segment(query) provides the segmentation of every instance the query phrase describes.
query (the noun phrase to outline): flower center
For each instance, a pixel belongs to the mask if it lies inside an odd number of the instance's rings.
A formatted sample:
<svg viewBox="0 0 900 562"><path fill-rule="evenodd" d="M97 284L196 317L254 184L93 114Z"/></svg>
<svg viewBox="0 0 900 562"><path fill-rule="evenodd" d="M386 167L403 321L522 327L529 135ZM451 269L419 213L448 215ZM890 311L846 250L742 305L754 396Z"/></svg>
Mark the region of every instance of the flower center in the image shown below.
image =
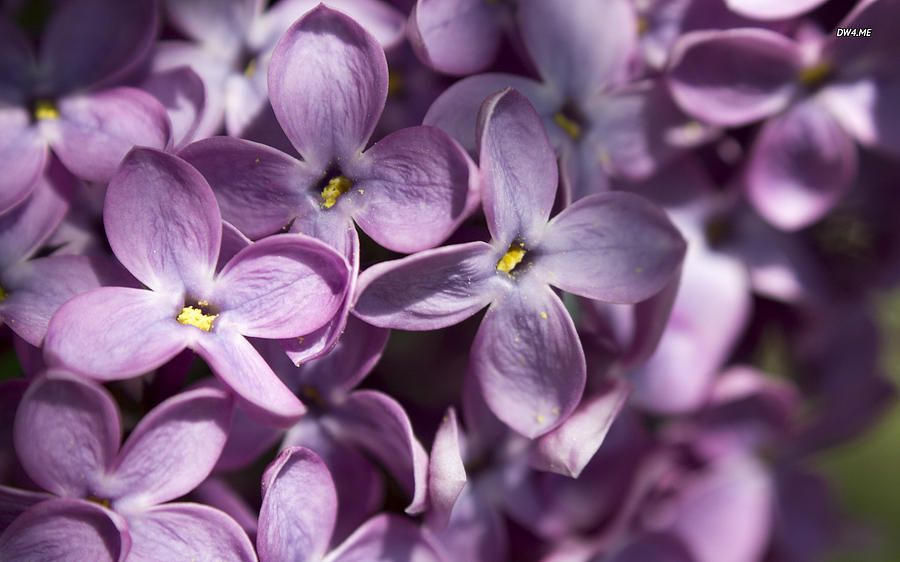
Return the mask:
<svg viewBox="0 0 900 562"><path fill-rule="evenodd" d="M524 258L526 254L526 250L521 242L514 242L509 248L502 258L498 262L496 267L498 271L505 273L509 276L512 277L511 273Z"/></svg>
<svg viewBox="0 0 900 562"><path fill-rule="evenodd" d="M256 72L256 65L257 67L256 59L251 59L247 64L243 72L244 76L248 78L252 78Z"/></svg>
<svg viewBox="0 0 900 562"><path fill-rule="evenodd" d="M335 205L339 197L348 191L353 187L353 182L341 174L330 179L321 192L322 204L322 208L329 209Z"/></svg>
<svg viewBox="0 0 900 562"><path fill-rule="evenodd" d="M89 495L86 499L91 502L98 504L106 508L110 508L111 501L109 499L105 499L94 497L96 496Z"/></svg>
<svg viewBox="0 0 900 562"><path fill-rule="evenodd" d="M819 86L825 82L831 75L834 70L832 64L827 61L821 61L801 70L798 75L798 79L804 86L812 88Z"/></svg>
<svg viewBox="0 0 900 562"><path fill-rule="evenodd" d="M581 128L579 124L567 116L562 112L557 112L553 117L555 123L567 134L573 139L577 139L581 133Z"/></svg>
<svg viewBox="0 0 900 562"><path fill-rule="evenodd" d="M34 102L33 117L37 120L43 120L56 119L60 116L57 107L51 100L45 99L40 99Z"/></svg>
<svg viewBox="0 0 900 562"><path fill-rule="evenodd" d="M3 302L8 295L7 291L1 286L0 287L0 302Z"/></svg>
<svg viewBox="0 0 900 562"><path fill-rule="evenodd" d="M196 306L192 305L184 306L176 319L181 324L194 326L206 332L210 331L214 321L218 314L210 314L207 308L210 304L206 301L201 300L196 302Z"/></svg>

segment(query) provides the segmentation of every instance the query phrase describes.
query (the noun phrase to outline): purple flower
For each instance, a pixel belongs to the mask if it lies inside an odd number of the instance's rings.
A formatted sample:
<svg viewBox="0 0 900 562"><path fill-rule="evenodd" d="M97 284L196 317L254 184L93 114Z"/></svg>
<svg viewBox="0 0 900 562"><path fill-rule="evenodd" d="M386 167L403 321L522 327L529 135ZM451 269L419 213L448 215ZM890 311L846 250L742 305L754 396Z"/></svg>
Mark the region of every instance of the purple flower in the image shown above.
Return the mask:
<svg viewBox="0 0 900 562"><path fill-rule="evenodd" d="M677 269L686 250L683 239L661 211L641 197L624 193L605 193L584 198L548 222L557 187L557 162L538 116L525 97L511 89L490 96L481 109L479 135L485 213L493 242L476 242L427 251L399 260L375 265L361 274L354 314L374 325L403 329L426 330L452 325L490 305L473 344L469 363L494 414L517 431L531 438L548 432L564 421L579 402L585 382L585 359L572 320L552 286L581 296L615 302L638 302L656 293L667 283Z"/></svg>
<svg viewBox="0 0 900 562"><path fill-rule="evenodd" d="M238 525L223 513L203 505L167 502L183 495L202 482L215 463L225 442L232 413L232 398L220 389L204 388L186 392L169 399L143 417L120 449L121 430L118 411L112 398L101 386L57 370L33 382L23 397L16 414L15 443L19 458L28 475L43 489L66 500L43 501L25 511L0 538L0 547L14 544L19 549L41 545L80 545L87 527L94 528L108 546L118 544L120 555L109 558L168 560L190 558L240 560L254 560L252 545ZM34 496L49 497L37 492L22 492Z"/></svg>
<svg viewBox="0 0 900 562"><path fill-rule="evenodd" d="M349 17L320 5L292 26L275 49L269 68L269 93L274 112L291 142L302 156L302 161L260 144L229 138L215 138L192 143L180 154L204 174L214 189L225 218L253 240L286 228L322 239L348 258L355 274L358 269L358 238L353 221L380 245L396 251L413 252L440 244L477 205L476 175L474 165L462 149L444 132L427 126L401 129L364 151L385 103L388 81L385 55L373 37ZM332 347L344 324L340 320L288 350L297 363Z"/></svg>
<svg viewBox="0 0 900 562"><path fill-rule="evenodd" d="M213 193L199 173L177 157L150 149L134 149L125 159L107 191L103 216L110 245L117 258L147 289L107 287L85 293L67 302L52 318L45 343L45 355L50 365L62 364L92 379L112 380L137 376L164 364L188 346L202 356L224 384L234 391L253 414L270 423L289 424L305 412L302 404L279 380L244 336L272 339L294 337L312 332L326 324L343 305L349 281L349 268L345 259L323 243L308 237L284 234L242 248L216 275L222 238L222 222Z"/></svg>

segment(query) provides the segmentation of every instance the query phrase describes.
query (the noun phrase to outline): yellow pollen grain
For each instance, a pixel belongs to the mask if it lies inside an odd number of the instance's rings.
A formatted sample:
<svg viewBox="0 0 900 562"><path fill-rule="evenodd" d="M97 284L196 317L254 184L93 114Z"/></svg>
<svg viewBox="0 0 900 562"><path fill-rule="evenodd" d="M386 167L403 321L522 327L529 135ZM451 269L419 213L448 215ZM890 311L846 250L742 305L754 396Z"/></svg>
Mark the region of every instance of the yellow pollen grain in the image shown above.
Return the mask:
<svg viewBox="0 0 900 562"><path fill-rule="evenodd" d="M555 123L567 134L573 139L578 139L581 134L581 127L574 121L561 112L557 112L553 117Z"/></svg>
<svg viewBox="0 0 900 562"><path fill-rule="evenodd" d="M57 119L59 116L59 111L53 102L49 100L39 100L35 103L34 110L34 116L36 120L40 120Z"/></svg>
<svg viewBox="0 0 900 562"><path fill-rule="evenodd" d="M644 35L649 29L649 24L648 19L642 16L638 16L636 20L636 27L638 35Z"/></svg>
<svg viewBox="0 0 900 562"><path fill-rule="evenodd" d="M803 84L807 86L815 86L823 82L832 72L832 65L826 61L822 61L811 66L805 68L800 71L798 75L798 80Z"/></svg>
<svg viewBox="0 0 900 562"><path fill-rule="evenodd" d="M4 301L8 294L4 288L0 287L0 302Z"/></svg>
<svg viewBox="0 0 900 562"><path fill-rule="evenodd" d="M519 246L510 246L509 250L506 253L498 262L496 268L499 271L509 274L523 259L526 253L525 249Z"/></svg>
<svg viewBox="0 0 900 562"><path fill-rule="evenodd" d="M192 306L185 306L176 319L180 324L194 326L204 331L208 332L211 330L213 322L218 315L210 315L204 314L200 308L196 308ZM205 301L202 301L197 304L204 306Z"/></svg>
<svg viewBox="0 0 900 562"><path fill-rule="evenodd" d="M255 75L256 71L256 59L251 59L247 65L243 73L247 78L251 78Z"/></svg>
<svg viewBox="0 0 900 562"><path fill-rule="evenodd" d="M634 269L635 273L640 274L644 271L642 267L638 267Z"/></svg>
<svg viewBox="0 0 900 562"><path fill-rule="evenodd" d="M259 164L260 162L260 158L258 157L256 157L254 161L255 164Z"/></svg>
<svg viewBox="0 0 900 562"><path fill-rule="evenodd" d="M539 415L537 415L536 418L537 422L542 424L543 422L544 424L545 419L543 416Z"/></svg>
<svg viewBox="0 0 900 562"><path fill-rule="evenodd" d="M405 86L402 74L395 71L389 71L388 76L388 96L395 97L401 95L404 91L404 86Z"/></svg>
<svg viewBox="0 0 900 562"><path fill-rule="evenodd" d="M339 197L348 191L353 187L352 181L341 175L330 179L328 183L321 193L322 201L322 208L329 209L335 205Z"/></svg>
<svg viewBox="0 0 900 562"><path fill-rule="evenodd" d="M111 503L112 502L108 499L97 498L97 497L90 495L86 499L91 502L101 505L104 507L109 508Z"/></svg>
<svg viewBox="0 0 900 562"><path fill-rule="evenodd" d="M540 314L542 319L547 319L548 317L547 313L545 312L541 312Z"/></svg>

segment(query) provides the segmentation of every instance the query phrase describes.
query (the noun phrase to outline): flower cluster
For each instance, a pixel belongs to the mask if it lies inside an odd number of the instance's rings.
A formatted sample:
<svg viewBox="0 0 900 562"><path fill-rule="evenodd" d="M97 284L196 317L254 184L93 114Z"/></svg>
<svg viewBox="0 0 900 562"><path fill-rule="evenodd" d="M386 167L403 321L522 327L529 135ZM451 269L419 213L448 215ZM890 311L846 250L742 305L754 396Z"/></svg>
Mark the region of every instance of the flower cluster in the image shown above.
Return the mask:
<svg viewBox="0 0 900 562"><path fill-rule="evenodd" d="M817 452L858 436L892 402L893 387L883 375L874 295L895 286L900 268L900 232L895 216L900 147L900 36L889 26L900 19L900 0L654 0L4 0L0 5L0 347L7 369L0 381L0 560L173 560L455 562L810 561L841 544L840 520L827 483L812 466Z"/></svg>

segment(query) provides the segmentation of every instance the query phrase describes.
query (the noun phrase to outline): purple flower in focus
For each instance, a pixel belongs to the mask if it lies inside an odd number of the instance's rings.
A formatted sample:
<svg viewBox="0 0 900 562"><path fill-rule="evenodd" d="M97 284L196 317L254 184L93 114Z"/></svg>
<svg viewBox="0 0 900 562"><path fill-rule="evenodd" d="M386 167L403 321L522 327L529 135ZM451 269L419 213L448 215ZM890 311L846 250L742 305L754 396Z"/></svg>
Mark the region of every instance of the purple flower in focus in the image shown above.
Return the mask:
<svg viewBox="0 0 900 562"><path fill-rule="evenodd" d="M683 239L661 211L642 197L624 193L603 193L584 198L548 222L557 187L556 159L538 116L525 97L512 89L490 96L481 109L479 134L485 215L494 241L469 243L426 251L400 260L375 265L361 274L354 314L374 325L401 329L428 330L452 325L490 305L473 345L469 363L494 414L517 431L531 438L548 432L568 418L580 400L585 382L585 359L573 322L552 286L579 295L612 302L639 302L660 291L676 271L686 250Z"/></svg>
<svg viewBox="0 0 900 562"><path fill-rule="evenodd" d="M213 193L199 173L177 157L149 149L134 149L125 159L107 191L103 216L110 245L117 258L147 289L119 287L101 288L81 295L67 302L52 319L45 342L45 355L50 365L62 364L92 379L111 380L134 377L164 364L188 346L202 356L222 382L238 395L243 405L262 420L279 425L290 424L305 412L302 404L279 380L244 336L272 339L295 337L312 332L328 322L343 305L349 282L349 267L345 259L323 243L308 237L284 234L252 244L235 254L216 275L222 239L222 222Z"/></svg>

